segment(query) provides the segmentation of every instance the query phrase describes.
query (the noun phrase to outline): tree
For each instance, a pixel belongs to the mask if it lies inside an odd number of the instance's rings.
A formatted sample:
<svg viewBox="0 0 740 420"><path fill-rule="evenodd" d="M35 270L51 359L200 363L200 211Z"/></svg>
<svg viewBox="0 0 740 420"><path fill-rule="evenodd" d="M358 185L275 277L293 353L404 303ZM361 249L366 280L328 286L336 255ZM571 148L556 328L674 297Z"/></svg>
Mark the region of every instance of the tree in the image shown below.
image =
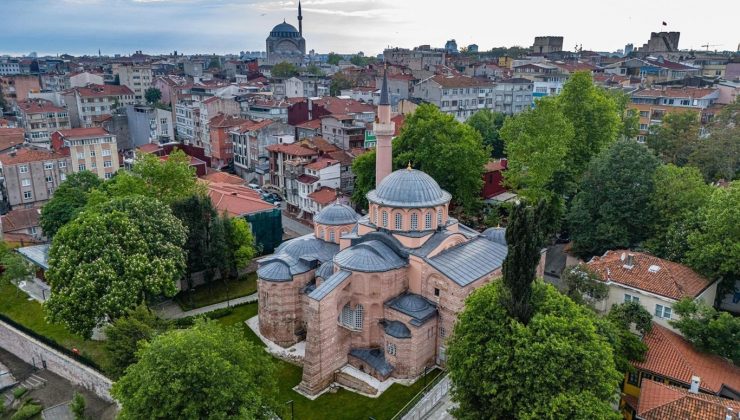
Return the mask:
<svg viewBox="0 0 740 420"><path fill-rule="evenodd" d="M602 254L609 249L634 247L649 237L654 218L653 212L647 206L654 192L654 173L660 162L643 146L633 141L620 140L600 153L591 163L580 185L580 190L574 198L568 217L568 221L573 242L573 252L582 257Z"/></svg>
<svg viewBox="0 0 740 420"><path fill-rule="evenodd" d="M679 330L686 339L702 351L713 353L730 360L736 365L740 366L740 324L740 318L734 317L729 313L724 311L718 311L702 301L697 301L690 298L684 298L672 306L679 319L668 321L671 325Z"/></svg>
<svg viewBox="0 0 740 420"><path fill-rule="evenodd" d="M375 172L376 160L376 154L375 150L371 150L356 157L352 163L352 171L355 176L355 183L352 195L352 202L359 208L367 208L368 206L366 195L369 191L375 188L376 176Z"/></svg>
<svg viewBox="0 0 740 420"><path fill-rule="evenodd" d="M331 65L338 65L342 59L342 57L334 52L330 52L327 59L327 63Z"/></svg>
<svg viewBox="0 0 740 420"><path fill-rule="evenodd" d="M506 184L515 189L518 193L531 200L535 200L563 194L563 188L553 187L559 173L563 173L567 170L566 159L574 134L572 124L566 119L557 102L549 97L538 101L536 107L506 120L501 131L505 146L505 152L508 157L507 169L504 174Z"/></svg>
<svg viewBox="0 0 740 420"><path fill-rule="evenodd" d="M568 166L575 180L578 181L590 162L591 158L616 140L622 127L620 111L614 99L604 90L594 85L591 74L587 72L575 72L564 85L562 91L556 98L565 116L571 123L574 129L574 138L568 154Z"/></svg>
<svg viewBox="0 0 740 420"><path fill-rule="evenodd" d="M598 274L589 269L584 263L565 269L561 277L562 281L566 285L566 290L565 294L575 302L579 304L587 304L592 305L603 300L608 297L609 289L607 285L602 281Z"/></svg>
<svg viewBox="0 0 740 420"><path fill-rule="evenodd" d="M709 137L701 140L697 147L689 157L689 164L697 166L703 174L706 181L728 180L737 179L740 171L740 142L736 139L740 138L740 98L733 103L725 106L709 126Z"/></svg>
<svg viewBox="0 0 740 420"><path fill-rule="evenodd" d="M208 68L211 69L221 69L221 63L218 57L213 57L210 62Z"/></svg>
<svg viewBox="0 0 740 420"><path fill-rule="evenodd" d="M414 167L425 172L437 181L441 187L452 194L452 202L469 212L476 208L480 203L480 193L483 183L482 174L491 152L483 146L480 134L473 128L455 120L453 116L442 112L436 106L429 104L422 104L406 119L400 135L393 140L394 167L399 168L406 167L410 161ZM461 162L451 166L450 162Z"/></svg>
<svg viewBox="0 0 740 420"><path fill-rule="evenodd" d="M217 212L208 196L197 194L172 203L172 213L183 223L187 229L188 235L184 248L187 260L186 277L188 281L189 289L192 289L192 274L204 270L214 271L220 261L212 254L213 242L212 233L214 224L218 221Z"/></svg>
<svg viewBox="0 0 740 420"><path fill-rule="evenodd" d="M145 98L148 104L155 104L159 102L160 101L162 97L162 93L158 88L152 87L145 90Z"/></svg>
<svg viewBox="0 0 740 420"><path fill-rule="evenodd" d="M75 218L82 210L86 206L90 192L102 184L102 180L95 174L89 171L82 171L69 175L66 180L62 182L54 193L51 199L42 208L40 218L40 225L45 235L52 238L60 228Z"/></svg>
<svg viewBox="0 0 740 420"><path fill-rule="evenodd" d="M53 241L49 253L49 268L45 274L52 287L52 295L44 304L49 319L54 322L61 322L71 331L87 338L91 336L92 330L107 318L113 320L125 314L128 309L146 301L147 296L165 295L172 296L177 292L176 283L183 274L185 267L185 256L182 248L185 243L186 231L181 222L173 216L169 208L158 201L140 196L117 198L99 207L82 212L77 218L60 229Z"/></svg>
<svg viewBox="0 0 740 420"><path fill-rule="evenodd" d="M717 299L720 300L733 289L735 283L740 277L740 205L740 181L734 181L726 188L715 188L707 204L698 213L698 228L688 235L689 250L686 255L686 262L694 269L711 279L721 279L717 293Z"/></svg>
<svg viewBox="0 0 740 420"><path fill-rule="evenodd" d="M5 107L7 107L7 102L4 96L2 89L0 89L0 113L1 115Z"/></svg>
<svg viewBox="0 0 740 420"><path fill-rule="evenodd" d="M314 64L311 64L307 67L306 71L310 74L317 77L321 77L325 75L324 71L321 68Z"/></svg>
<svg viewBox="0 0 740 420"><path fill-rule="evenodd" d="M618 113L621 118L621 122L620 137L626 139L634 139L639 133L639 114L637 110L629 107L631 100L630 95L619 89L611 89L606 92L611 96L617 108Z"/></svg>
<svg viewBox="0 0 740 420"><path fill-rule="evenodd" d="M199 320L192 328L167 332L143 344L137 355L139 361L128 369L125 375L114 384L111 393L123 405L119 415L122 420L147 418L210 419L265 419L274 417L275 399L277 389L273 365L268 354L244 338L241 329L221 327L213 321Z"/></svg>
<svg viewBox="0 0 740 420"><path fill-rule="evenodd" d="M699 119L699 113L694 111L688 111L684 112L672 112L664 116L660 125L653 126L646 140L648 146L666 163L672 163L679 166L684 166L688 161L690 156L697 146L699 141L699 131L701 127Z"/></svg>
<svg viewBox="0 0 740 420"><path fill-rule="evenodd" d="M296 76L299 74L298 68L294 64L287 62L281 62L273 66L271 73L272 77L279 78L288 78Z"/></svg>
<svg viewBox="0 0 740 420"><path fill-rule="evenodd" d="M646 247L656 256L676 261L682 261L688 249L686 230L694 230L697 220L696 216L698 212L707 202L712 192L712 188L704 182L702 175L696 167L678 167L672 164L659 166L654 175L655 190L650 203L656 217L652 229L653 235L646 243Z"/></svg>
<svg viewBox="0 0 740 420"><path fill-rule="evenodd" d="M330 87L330 96L338 96L341 92L341 90L348 89L354 86L354 82L342 73L338 72L333 75L331 80Z"/></svg>
<svg viewBox="0 0 740 420"><path fill-rule="evenodd" d="M109 357L109 369L112 375L117 378L124 374L126 369L138 361L136 354L140 342L150 341L155 335L167 330L168 324L153 313L145 305L139 305L134 309L130 310L123 316L117 319L105 328L105 334L107 338L105 342L105 349Z"/></svg>
<svg viewBox="0 0 740 420"><path fill-rule="evenodd" d="M567 414L592 413L604 413L597 418L620 418L609 410L622 375L615 368L612 349L606 339L597 333L595 315L589 310L576 304L550 286L538 281L532 285L532 300L533 315L529 323L525 325L510 317L505 307L500 304L505 288L503 283L495 281L478 289L469 296L454 328L454 332L448 344L448 366L453 384L452 397L460 405L453 415L460 419L529 419L551 409L558 411L546 413L551 418L567 418Z"/></svg>
<svg viewBox="0 0 740 420"><path fill-rule="evenodd" d="M5 283L13 283L29 277L35 273L30 263L25 260L21 255L13 251L13 250L6 242L0 242L0 284ZM15 289L17 294L19 289Z"/></svg>
<svg viewBox="0 0 740 420"><path fill-rule="evenodd" d="M230 218L227 216L222 216L222 222L224 226L226 251L223 259L226 270L222 274L222 279L229 277L237 277L239 270L247 267L256 254L255 240L248 223L242 217L234 218Z"/></svg>
<svg viewBox="0 0 740 420"><path fill-rule="evenodd" d="M499 134L506 118L505 114L498 112L493 112L488 109L482 109L471 116L466 122L469 125L481 134L483 140L483 144L491 149L491 157L496 158L501 158L506 157L504 149L504 141Z"/></svg>
<svg viewBox="0 0 740 420"><path fill-rule="evenodd" d="M70 404L69 403L69 408L73 415L75 420L85 420L85 414L84 416L86 406L86 402L84 396L78 392L75 392L72 400Z"/></svg>
<svg viewBox="0 0 740 420"><path fill-rule="evenodd" d="M648 347L642 342L641 337L652 329L652 316L643 306L635 302L630 302L613 305L606 317L597 318L597 330L610 344L614 351L614 357L615 367L618 372L629 372L634 371L631 361L643 361ZM640 336L632 332L634 328L639 332Z"/></svg>

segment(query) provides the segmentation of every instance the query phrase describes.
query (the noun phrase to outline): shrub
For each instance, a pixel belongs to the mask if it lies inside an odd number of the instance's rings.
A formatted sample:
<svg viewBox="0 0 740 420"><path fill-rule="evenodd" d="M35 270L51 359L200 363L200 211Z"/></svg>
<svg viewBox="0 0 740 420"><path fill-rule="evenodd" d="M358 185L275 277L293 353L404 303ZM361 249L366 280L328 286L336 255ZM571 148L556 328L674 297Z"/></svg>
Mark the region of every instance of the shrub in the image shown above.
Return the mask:
<svg viewBox="0 0 740 420"><path fill-rule="evenodd" d="M74 395L72 400L69 406L70 410L74 416L74 420L82 420L85 418L84 415L86 404L86 402L82 394L76 392Z"/></svg>
<svg viewBox="0 0 740 420"><path fill-rule="evenodd" d="M11 420L25 420L30 419L37 415L42 411L43 407L39 404L32 402L27 402L19 409L17 411L11 418Z"/></svg>
<svg viewBox="0 0 740 420"><path fill-rule="evenodd" d="M19 386L13 390L13 395L15 399L19 399L28 391L25 387L21 386Z"/></svg>

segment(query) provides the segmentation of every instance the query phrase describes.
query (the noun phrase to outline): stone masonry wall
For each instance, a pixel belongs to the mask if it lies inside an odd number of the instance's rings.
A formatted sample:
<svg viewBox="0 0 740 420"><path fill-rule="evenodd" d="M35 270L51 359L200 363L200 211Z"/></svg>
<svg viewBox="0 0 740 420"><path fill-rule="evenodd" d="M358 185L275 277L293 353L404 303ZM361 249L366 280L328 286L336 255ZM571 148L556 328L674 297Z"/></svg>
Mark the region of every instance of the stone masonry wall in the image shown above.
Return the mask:
<svg viewBox="0 0 740 420"><path fill-rule="evenodd" d="M30 364L34 364L40 368L45 361L46 369L57 374L75 384L83 387L93 392L104 400L113 402L110 392L112 381L100 373L80 363L27 335L0 320L0 346Z"/></svg>

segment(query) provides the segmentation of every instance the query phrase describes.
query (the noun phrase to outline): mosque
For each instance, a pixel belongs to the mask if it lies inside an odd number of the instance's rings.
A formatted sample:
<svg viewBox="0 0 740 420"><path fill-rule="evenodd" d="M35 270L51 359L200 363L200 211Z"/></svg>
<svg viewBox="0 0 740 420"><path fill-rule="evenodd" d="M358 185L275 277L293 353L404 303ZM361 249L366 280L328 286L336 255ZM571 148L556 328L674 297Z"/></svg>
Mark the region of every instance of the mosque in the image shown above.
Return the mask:
<svg viewBox="0 0 740 420"><path fill-rule="evenodd" d="M298 11L298 18L299 30L292 25L285 22L279 24L274 27L266 40L267 65L274 65L283 62L287 62L298 65L303 63L306 52L306 45L302 33L302 20L303 20L300 1L299 0Z"/></svg>
<svg viewBox="0 0 740 420"><path fill-rule="evenodd" d="M288 347L305 340L302 381L296 389L306 395L318 395L334 382L347 383L340 380L343 370L352 367L380 381L390 378L411 379L419 377L428 367L446 365L445 342L451 333L458 314L463 308L465 299L472 291L499 276L507 253L504 228L491 228L480 234L449 216L450 194L442 189L431 176L410 167L391 172L393 124L387 91L387 80L384 76L375 131L377 137L376 188L368 193L369 210L367 216L360 216L350 207L340 204L329 205L315 216L315 233L284 242L274 254L258 261L259 333L280 346ZM544 267L544 253L537 271L542 276Z"/></svg>

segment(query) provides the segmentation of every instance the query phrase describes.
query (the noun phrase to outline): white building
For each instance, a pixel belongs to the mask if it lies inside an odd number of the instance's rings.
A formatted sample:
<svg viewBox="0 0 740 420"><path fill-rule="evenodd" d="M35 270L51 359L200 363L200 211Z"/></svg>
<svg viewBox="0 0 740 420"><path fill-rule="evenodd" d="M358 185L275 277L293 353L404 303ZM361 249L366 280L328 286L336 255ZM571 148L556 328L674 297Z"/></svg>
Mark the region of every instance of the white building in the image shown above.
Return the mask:
<svg viewBox="0 0 740 420"><path fill-rule="evenodd" d="M125 86L133 90L136 103L145 103L145 91L152 87L154 81L153 74L150 64L112 63L112 71L113 75L118 77L120 85Z"/></svg>
<svg viewBox="0 0 740 420"><path fill-rule="evenodd" d="M100 117L109 116L118 108L135 103L134 92L125 86L111 85L89 85L85 87L73 88L63 93L64 100L67 106L72 127L93 127L96 122Z"/></svg>

